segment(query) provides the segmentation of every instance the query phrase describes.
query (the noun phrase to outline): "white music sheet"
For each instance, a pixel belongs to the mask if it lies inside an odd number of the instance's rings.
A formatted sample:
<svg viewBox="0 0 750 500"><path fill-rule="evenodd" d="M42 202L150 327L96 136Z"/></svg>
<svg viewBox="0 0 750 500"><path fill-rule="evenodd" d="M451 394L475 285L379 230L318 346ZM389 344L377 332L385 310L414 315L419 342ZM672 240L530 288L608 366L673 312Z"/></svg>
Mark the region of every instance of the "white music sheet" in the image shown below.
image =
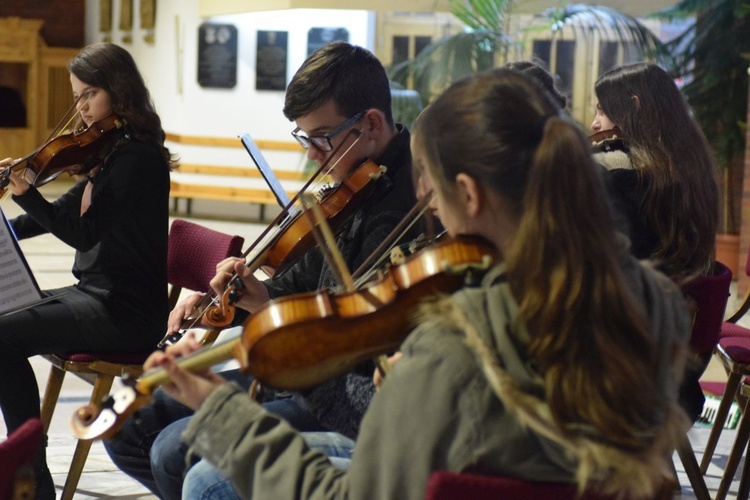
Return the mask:
<svg viewBox="0 0 750 500"><path fill-rule="evenodd" d="M0 225L0 315L6 314L17 311L41 301L43 297L34 277L18 244L14 233L1 208L0 209L1 220Z"/></svg>

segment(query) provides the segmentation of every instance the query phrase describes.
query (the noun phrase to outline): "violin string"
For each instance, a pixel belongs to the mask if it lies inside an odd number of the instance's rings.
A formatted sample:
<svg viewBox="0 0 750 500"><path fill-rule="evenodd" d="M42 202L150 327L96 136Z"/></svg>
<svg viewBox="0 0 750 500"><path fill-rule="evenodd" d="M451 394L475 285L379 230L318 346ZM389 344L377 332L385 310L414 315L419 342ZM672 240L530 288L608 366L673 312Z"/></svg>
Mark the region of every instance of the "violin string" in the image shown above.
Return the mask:
<svg viewBox="0 0 750 500"><path fill-rule="evenodd" d="M79 109L79 103L81 107L89 100L90 96L86 95L87 96L80 96L76 99L74 101L62 117L55 126L49 136L44 142L44 145L54 138L62 134L76 117ZM82 98L84 102L80 102Z"/></svg>
<svg viewBox="0 0 750 500"><path fill-rule="evenodd" d="M318 244L320 250L334 275L337 282L347 291L353 291L355 286L354 282L341 253L338 249L335 238L328 223L323 215L317 202L314 197L307 193L302 196L304 208L304 213L308 217L313 234Z"/></svg>
<svg viewBox="0 0 750 500"><path fill-rule="evenodd" d="M61 134L63 129L75 118L76 113L72 112L80 99L80 98L71 105L61 119L53 129L51 133L43 143L36 148L30 153L14 162L0 172L0 186L4 187L7 183L6 182L7 178L14 169L36 155L54 138ZM90 98L87 96L82 105ZM66 121L65 125L61 126L64 121ZM26 168L25 166L23 170L25 172Z"/></svg>
<svg viewBox="0 0 750 500"><path fill-rule="evenodd" d="M315 237L329 267L345 292L352 292L356 290L354 282L335 240L333 233L318 204L312 196L306 193L301 197L305 208L304 214L308 217ZM386 356L381 354L374 357L373 360L382 377L386 376L390 367ZM382 307L382 303L374 296L368 296L369 301L376 302L375 307Z"/></svg>
<svg viewBox="0 0 750 500"><path fill-rule="evenodd" d="M332 159L336 157L346 141L342 141L331 153L327 160L323 163L300 190L281 211L277 216L261 233L256 239L241 255L245 262L246 267L252 268L278 236L295 220L290 215L292 209L303 194L307 192L314 180L313 188L320 184L320 179L328 175L359 141L361 137L361 131L351 129L347 137L354 132L357 136L356 140L342 153L329 168L328 165ZM212 307L218 307L219 301L219 295L212 295L210 302L193 318L192 322L183 329L191 328L198 324ZM261 250L252 255L250 254L259 246ZM230 284L238 275L233 273ZM271 232L274 227L279 227L275 232ZM173 337L168 334L164 339ZM321 174L325 168L325 174ZM176 335L178 339L181 335Z"/></svg>
<svg viewBox="0 0 750 500"><path fill-rule="evenodd" d="M315 172L305 184L281 211L277 217L271 222L241 256L245 261L245 265L252 268L255 263L264 253L263 248L253 256L249 257L250 253L257 248L264 239L268 236L269 244L274 242L278 236L282 234L293 221L294 214L293 210L303 193L309 192L311 184L314 187L320 185L320 179L329 174L347 155L362 136L361 131L355 130L357 134L357 138L340 156L338 153L341 149L346 141L344 141L333 149L330 156L326 160ZM330 168L328 165L337 155L339 156ZM268 235L276 225L278 228L275 233ZM321 174L325 169L325 173Z"/></svg>
<svg viewBox="0 0 750 500"><path fill-rule="evenodd" d="M384 241L352 275L355 279L357 288L369 280L381 266L385 260L389 257L392 250L395 246L425 213L434 194L430 193L420 199L410 211L394 229L391 233ZM374 263L372 261L376 256L377 258Z"/></svg>

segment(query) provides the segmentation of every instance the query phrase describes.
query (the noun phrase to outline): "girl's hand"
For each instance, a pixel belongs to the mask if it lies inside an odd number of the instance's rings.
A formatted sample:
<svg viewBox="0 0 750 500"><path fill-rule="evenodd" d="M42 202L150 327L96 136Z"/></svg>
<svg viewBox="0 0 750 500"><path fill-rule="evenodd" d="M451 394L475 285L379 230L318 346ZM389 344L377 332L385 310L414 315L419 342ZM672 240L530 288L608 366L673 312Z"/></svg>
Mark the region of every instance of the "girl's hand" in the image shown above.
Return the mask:
<svg viewBox="0 0 750 500"><path fill-rule="evenodd" d="M383 382L383 379L378 369L375 369L373 377L373 382L376 388L379 389ZM392 368L398 360L402 357L402 352L396 352L391 356L387 358L388 363Z"/></svg>
<svg viewBox="0 0 750 500"><path fill-rule="evenodd" d="M199 408L203 402L214 389L226 382L223 378L212 372L209 368L197 371L189 372L179 367L176 360L182 357L187 356L199 349L201 345L191 332L180 342L167 348L164 352L156 351L143 363L146 370L159 366L163 367L169 375L172 382L163 386L164 391L173 398L195 410Z"/></svg>
<svg viewBox="0 0 750 500"><path fill-rule="evenodd" d="M167 333L173 333L178 332L182 326L184 320L188 318L195 309L196 305L200 302L205 294L198 292L196 292L176 304L174 308L170 313L168 320L168 324ZM198 324L197 326L202 326L202 324Z"/></svg>
<svg viewBox="0 0 750 500"><path fill-rule="evenodd" d="M7 189L14 195L19 196L24 194L28 191L30 184L23 176L16 172L10 171L8 177L8 184ZM6 158L0 161L0 170L4 169L17 162L21 161L21 158L14 160L11 158Z"/></svg>

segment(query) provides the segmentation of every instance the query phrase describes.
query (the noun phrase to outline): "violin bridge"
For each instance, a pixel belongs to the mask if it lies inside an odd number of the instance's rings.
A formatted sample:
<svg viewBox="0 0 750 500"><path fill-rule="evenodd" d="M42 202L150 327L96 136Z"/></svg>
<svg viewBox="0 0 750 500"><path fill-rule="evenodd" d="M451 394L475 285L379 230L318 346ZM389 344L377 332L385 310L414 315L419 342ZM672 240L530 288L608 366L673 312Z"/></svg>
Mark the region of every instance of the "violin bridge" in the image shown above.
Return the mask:
<svg viewBox="0 0 750 500"><path fill-rule="evenodd" d="M383 176L387 171L388 167L384 165L380 165L378 169L378 172L370 173L369 176L372 180L376 180Z"/></svg>

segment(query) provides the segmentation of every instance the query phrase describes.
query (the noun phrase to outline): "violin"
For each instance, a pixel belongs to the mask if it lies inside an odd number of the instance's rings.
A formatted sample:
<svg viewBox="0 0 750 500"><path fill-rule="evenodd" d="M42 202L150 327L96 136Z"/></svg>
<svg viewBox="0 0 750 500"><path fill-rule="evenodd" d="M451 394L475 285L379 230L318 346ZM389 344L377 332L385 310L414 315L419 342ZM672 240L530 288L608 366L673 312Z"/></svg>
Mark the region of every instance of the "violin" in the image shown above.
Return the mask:
<svg viewBox="0 0 750 500"><path fill-rule="evenodd" d="M594 153L618 151L623 151L627 152L628 150L623 134L619 127L616 126L611 129L606 130L602 130L589 136L588 138L591 142L593 151Z"/></svg>
<svg viewBox="0 0 750 500"><path fill-rule="evenodd" d="M108 117L93 123L85 129L70 133L58 135L27 156L7 167L0 174L0 188L6 187L9 182L10 173L14 171L22 171L28 182L36 187L41 186L55 179L65 171L70 175L87 173L100 164L104 154L119 136L115 132L121 129L126 121L116 115L109 115Z"/></svg>
<svg viewBox="0 0 750 500"><path fill-rule="evenodd" d="M233 357L239 360L244 372L254 376L260 383L283 390L299 390L311 387L351 370L353 366L367 359L396 350L413 328L413 318L418 306L425 298L441 293L452 293L469 281L476 281L496 261L497 253L493 246L481 238L464 236L437 243L409 257L404 264L388 268L380 278L356 291L338 293L328 290L289 296L271 301L245 321L241 337L210 348L203 348L177 362L185 370L198 371ZM156 387L171 382L167 373L162 367L149 371L110 396L99 406L89 404L76 411L71 419L71 429L79 439L99 439L114 435L126 419L150 400L150 395Z"/></svg>
<svg viewBox="0 0 750 500"><path fill-rule="evenodd" d="M253 272L263 266L269 266L275 269L274 277L283 275L299 257L315 245L313 226L307 218L301 216L301 210L289 216L289 209L306 189L307 183L290 203L264 231L250 248L243 253L242 258L246 258L246 266ZM386 171L386 167L378 165L370 160L365 160L341 183L318 194L318 205L323 213L328 224L336 231L365 201L374 187L376 182ZM213 328L224 328L233 321L235 313L234 306L241 296L241 280L234 276L221 296L217 297L207 294L196 307L194 312L183 323L179 333L168 335L159 343L159 348L168 342L173 342L180 339L183 331L195 324L202 318L206 325ZM274 227L280 228L274 235L269 233Z"/></svg>

